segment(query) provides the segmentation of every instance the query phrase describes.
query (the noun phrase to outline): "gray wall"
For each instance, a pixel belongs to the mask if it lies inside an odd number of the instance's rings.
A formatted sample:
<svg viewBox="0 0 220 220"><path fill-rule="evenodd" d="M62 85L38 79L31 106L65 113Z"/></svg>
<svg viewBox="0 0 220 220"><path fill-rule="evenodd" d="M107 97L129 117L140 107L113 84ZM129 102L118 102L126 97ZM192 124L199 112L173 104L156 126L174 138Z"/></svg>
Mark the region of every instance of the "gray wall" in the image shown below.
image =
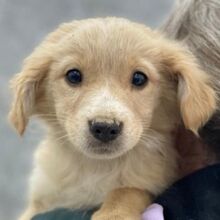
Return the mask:
<svg viewBox="0 0 220 220"><path fill-rule="evenodd" d="M27 188L27 181L32 165L32 153L43 134L37 122L32 122L23 138L20 138L9 125L7 121L7 113L9 108L11 97L8 87L8 81L14 74L20 70L22 61L42 39L46 34L54 29L59 24L65 21L90 17L105 16L120 16L144 23L154 27L158 26L164 19L170 10L174 0L93 0L4 0L0 0L0 117L0 206L0 220L14 220L24 206Z"/></svg>

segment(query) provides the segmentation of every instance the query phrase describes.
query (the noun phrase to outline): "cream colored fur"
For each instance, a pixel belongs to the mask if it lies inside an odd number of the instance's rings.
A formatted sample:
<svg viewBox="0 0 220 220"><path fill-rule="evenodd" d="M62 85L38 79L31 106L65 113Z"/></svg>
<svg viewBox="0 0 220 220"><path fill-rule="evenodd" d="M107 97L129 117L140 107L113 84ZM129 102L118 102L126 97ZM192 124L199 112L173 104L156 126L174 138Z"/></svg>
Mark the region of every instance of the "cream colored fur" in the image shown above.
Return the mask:
<svg viewBox="0 0 220 220"><path fill-rule="evenodd" d="M157 195L177 178L177 160L178 156L173 146L173 130L183 121L186 127L196 133L199 127L206 122L215 109L215 93L211 87L208 76L199 68L195 59L184 47L175 42L167 40L160 34L142 25L119 18L98 18L71 22L60 26L55 32L51 33L41 45L26 59L23 69L12 81L12 86L15 91L15 98L10 115L10 119L21 135L24 131L30 116L35 115L46 123L48 130L46 138L42 141L35 154L35 167L30 182L28 207L19 220L28 220L37 213L63 207L72 209L81 208L91 208L102 204L109 193L113 190L123 187L130 187L147 191L153 195ZM99 143L92 138L88 129L88 120L94 119L104 121L110 121L116 119L124 123L122 134L114 141L106 145L108 152L104 153L99 153ZM66 72L73 68L79 68L83 75L83 83L79 86L69 86L65 79ZM144 88L136 88L131 85L131 76L137 70L144 72L150 80Z"/></svg>

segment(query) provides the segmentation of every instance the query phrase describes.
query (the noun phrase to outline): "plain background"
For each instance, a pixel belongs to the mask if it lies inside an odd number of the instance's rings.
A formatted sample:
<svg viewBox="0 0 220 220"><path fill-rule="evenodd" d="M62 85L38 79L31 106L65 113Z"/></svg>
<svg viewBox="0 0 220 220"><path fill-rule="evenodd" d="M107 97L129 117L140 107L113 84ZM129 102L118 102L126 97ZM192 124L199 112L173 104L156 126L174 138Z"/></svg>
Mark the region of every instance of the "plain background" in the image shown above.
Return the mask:
<svg viewBox="0 0 220 220"><path fill-rule="evenodd" d="M45 35L57 27L58 24L75 19L79 19L91 17L110 16L116 16L125 17L135 21L141 22L153 27L159 26L164 20L170 11L175 0L78 0L0 0L0 220L14 220L24 207L28 186L28 179L32 166L32 154L38 143L43 135L43 132L39 125L35 122L30 123L26 133L23 138L20 138L7 122L7 113L9 109L11 99L11 95L8 86L8 81L15 73L20 71L23 59L39 44Z"/></svg>

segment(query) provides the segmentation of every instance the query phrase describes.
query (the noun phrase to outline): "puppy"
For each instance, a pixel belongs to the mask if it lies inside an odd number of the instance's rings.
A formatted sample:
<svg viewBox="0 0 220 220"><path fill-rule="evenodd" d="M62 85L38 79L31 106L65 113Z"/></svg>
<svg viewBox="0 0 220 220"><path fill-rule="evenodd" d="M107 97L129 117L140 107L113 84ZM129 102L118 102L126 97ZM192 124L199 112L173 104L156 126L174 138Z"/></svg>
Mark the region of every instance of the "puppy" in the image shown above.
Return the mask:
<svg viewBox="0 0 220 220"><path fill-rule="evenodd" d="M175 42L167 40L160 34L142 25L119 18L99 18L71 22L61 25L55 32L51 33L35 51L26 59L22 70L12 81L15 97L10 114L10 119L19 133L23 134L30 117L35 115L47 125L47 136L38 147L35 156L35 165L30 182L30 187L28 207L19 220L30 220L35 214L57 208L84 209L96 207L103 204L100 210L94 214L93 219L140 219L140 214L151 201L153 196L161 192L177 178L177 162L178 156L173 146L173 137L172 133L179 124L184 123L185 127L196 133L199 127L207 121L215 109L216 104L214 91L211 87L209 78L198 66L194 57L189 53L187 49Z"/></svg>

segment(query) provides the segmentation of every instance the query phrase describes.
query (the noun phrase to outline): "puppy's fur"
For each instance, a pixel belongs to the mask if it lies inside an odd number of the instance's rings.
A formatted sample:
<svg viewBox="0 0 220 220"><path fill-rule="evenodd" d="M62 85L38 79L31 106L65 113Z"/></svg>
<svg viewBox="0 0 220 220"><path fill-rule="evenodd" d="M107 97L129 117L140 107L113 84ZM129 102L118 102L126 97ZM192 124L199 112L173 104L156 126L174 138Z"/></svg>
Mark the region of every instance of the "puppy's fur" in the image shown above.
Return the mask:
<svg viewBox="0 0 220 220"><path fill-rule="evenodd" d="M109 218L106 214L102 216L102 211L109 214L116 205L118 198L118 205L125 203L126 210L116 210L120 217L126 215L138 217L146 204L150 202L150 195L155 195L159 193L177 178L177 154L173 147L172 131L183 121L186 127L196 133L199 127L207 121L215 109L215 93L211 87L208 76L198 66L194 57L182 46L166 39L160 34L142 25L118 18L102 18L77 21L61 25L55 32L51 33L39 47L26 59L22 71L12 81L12 86L15 91L15 98L10 114L10 119L21 135L24 131L30 116L35 115L43 120L48 128L47 137L42 141L35 154L36 163L30 182L29 206L19 220L28 220L37 213L60 207L71 208L89 208L97 206L104 202L106 195L108 200L101 210L94 218L98 219ZM100 143L91 136L88 126L88 121L93 119L104 122L115 121L123 122L123 129L121 135L115 140L107 144ZM80 69L83 75L83 80L81 84L76 86L69 85L65 79L66 71L75 68ZM148 81L145 86L138 88L131 84L132 76L135 71L142 71L147 75ZM140 190L149 192L146 199L140 198L142 194ZM116 189L122 187L132 188L125 191ZM124 199L123 195L129 195L129 200ZM112 189L115 193L107 195ZM131 208L137 206L135 210Z"/></svg>

